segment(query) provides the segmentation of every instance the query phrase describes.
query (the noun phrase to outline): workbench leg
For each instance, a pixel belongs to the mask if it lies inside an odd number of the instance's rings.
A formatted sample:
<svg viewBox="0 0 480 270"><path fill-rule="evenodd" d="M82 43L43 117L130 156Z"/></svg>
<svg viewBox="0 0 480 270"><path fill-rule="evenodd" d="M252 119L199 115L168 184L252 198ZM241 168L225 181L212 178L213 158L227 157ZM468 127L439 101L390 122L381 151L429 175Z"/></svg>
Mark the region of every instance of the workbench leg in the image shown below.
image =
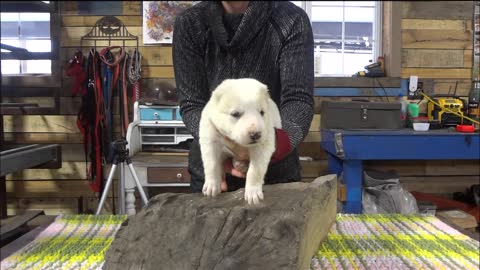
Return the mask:
<svg viewBox="0 0 480 270"><path fill-rule="evenodd" d="M344 206L344 213L362 213L362 185L363 173L362 160L343 160L343 180L346 187L346 196L347 200Z"/></svg>
<svg viewBox="0 0 480 270"><path fill-rule="evenodd" d="M327 152L328 168L330 172L330 173L334 173L338 176L342 173L343 167L342 162L343 164L343 161L335 156Z"/></svg>

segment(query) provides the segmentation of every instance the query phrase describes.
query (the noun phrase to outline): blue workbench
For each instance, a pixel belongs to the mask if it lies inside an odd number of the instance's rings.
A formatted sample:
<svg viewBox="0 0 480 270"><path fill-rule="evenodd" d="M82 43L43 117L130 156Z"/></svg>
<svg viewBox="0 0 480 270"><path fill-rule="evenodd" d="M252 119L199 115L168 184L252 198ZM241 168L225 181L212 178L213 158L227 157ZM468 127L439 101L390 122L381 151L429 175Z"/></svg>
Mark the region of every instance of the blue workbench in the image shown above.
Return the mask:
<svg viewBox="0 0 480 270"><path fill-rule="evenodd" d="M461 133L447 129L418 132L410 129L394 130L353 130L323 129L321 133L321 145L328 155L328 165L331 173L343 174L343 180L347 190L344 212L349 213L361 213L363 166L363 160L453 160L458 159L469 160L480 160L480 135L476 133Z"/></svg>

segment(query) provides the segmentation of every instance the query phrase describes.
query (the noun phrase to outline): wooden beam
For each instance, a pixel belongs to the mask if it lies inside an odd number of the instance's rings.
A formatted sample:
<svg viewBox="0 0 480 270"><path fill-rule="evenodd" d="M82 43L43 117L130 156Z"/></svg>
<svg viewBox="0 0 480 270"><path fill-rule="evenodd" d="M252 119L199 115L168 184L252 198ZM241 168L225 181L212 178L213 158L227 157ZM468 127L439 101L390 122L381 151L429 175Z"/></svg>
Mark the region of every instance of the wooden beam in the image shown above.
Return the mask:
<svg viewBox="0 0 480 270"><path fill-rule="evenodd" d="M382 86L386 88L396 88L401 87L401 78L381 77L377 78L361 77L315 77L314 87L319 88L346 88L344 87L361 88L365 87L367 88L380 87Z"/></svg>
<svg viewBox="0 0 480 270"><path fill-rule="evenodd" d="M417 191L421 192L428 191L428 193L437 194L451 194L455 192L463 192L472 185L478 184L480 180L480 176L420 176L422 177L416 176L418 177L401 177L401 184L403 188L409 191Z"/></svg>
<svg viewBox="0 0 480 270"><path fill-rule="evenodd" d="M7 198L8 214L9 216L13 215L17 215L25 212L25 210L34 209L42 209L46 215L73 214L78 214L78 198Z"/></svg>
<svg viewBox="0 0 480 270"><path fill-rule="evenodd" d="M407 19L471 19L473 11L473 1L414 1L403 1L402 4L403 5L402 12L402 18Z"/></svg>
<svg viewBox="0 0 480 270"><path fill-rule="evenodd" d="M383 171L387 171L392 170L398 173L400 177L409 176L415 177L416 176L438 176L442 177L449 176L480 176L480 167L478 167L478 162L474 160L418 160L413 161L409 160L398 160L392 161L366 161L364 164L365 169L371 169Z"/></svg>
<svg viewBox="0 0 480 270"><path fill-rule="evenodd" d="M62 22L62 27L91 26L95 25L96 22L104 16L90 16L68 15L64 15L61 20ZM141 15L129 15L127 16L122 15L118 16L114 16L123 22L125 26L142 26L142 19L143 19Z"/></svg>
<svg viewBox="0 0 480 270"><path fill-rule="evenodd" d="M401 25L402 29L418 29L439 30L472 30L472 20L456 20L434 19L401 19Z"/></svg>
<svg viewBox="0 0 480 270"><path fill-rule="evenodd" d="M320 143L321 142L302 142L298 147L299 156L310 157L314 160L326 160L327 156L326 152L321 148Z"/></svg>
<svg viewBox="0 0 480 270"><path fill-rule="evenodd" d="M304 142L320 142L321 140L321 132L309 132L306 137L305 136Z"/></svg>
<svg viewBox="0 0 480 270"><path fill-rule="evenodd" d="M449 94L447 93L453 94L455 90L455 88L457 88L456 93L457 95L462 96L468 96L472 86L472 84L471 80L460 79L456 80L440 79L436 79L434 83L434 90L435 94Z"/></svg>
<svg viewBox="0 0 480 270"><path fill-rule="evenodd" d="M397 11L401 9L401 2L395 1L383 1L383 15L382 52L385 58L385 71L387 76L392 77L399 77L401 73L400 70L401 54L400 56L401 48L401 42L398 41L401 40L401 14Z"/></svg>
<svg viewBox="0 0 480 270"><path fill-rule="evenodd" d="M301 161L301 172L302 178L308 178L313 177L313 178L324 175L328 174L328 164L326 160L315 160L313 161Z"/></svg>
<svg viewBox="0 0 480 270"><path fill-rule="evenodd" d="M142 66L173 66L172 53L172 47L169 45L162 46L138 46L141 56L142 54ZM62 58L67 60L71 57L79 50L78 46L76 47L64 47L61 52ZM132 53L136 46L125 46L125 50L129 53ZM84 55L88 55L88 50L91 48L87 47L82 50Z"/></svg>
<svg viewBox="0 0 480 270"><path fill-rule="evenodd" d="M315 114L313 117L309 130L310 131L320 131L320 118L321 120L320 114Z"/></svg>
<svg viewBox="0 0 480 270"><path fill-rule="evenodd" d="M450 69L446 68L402 68L402 78L409 78L411 75L415 75L419 77L419 79L425 78L440 79L467 79L471 78L471 69L463 68Z"/></svg>
<svg viewBox="0 0 480 270"><path fill-rule="evenodd" d="M126 15L142 15L142 1L123 1L123 14Z"/></svg>
<svg viewBox="0 0 480 270"><path fill-rule="evenodd" d="M82 135L79 133L66 133L56 132L58 133L52 132L33 133L15 132L9 132L5 134L5 142L10 144L15 143L25 144L38 143L82 143Z"/></svg>
<svg viewBox="0 0 480 270"><path fill-rule="evenodd" d="M0 114L5 115L47 115L56 114L58 110L54 107L46 108L48 107L7 107L1 106L0 109Z"/></svg>
<svg viewBox="0 0 480 270"><path fill-rule="evenodd" d="M472 30L443 30L407 29L402 31L402 49L416 49L414 48L422 49L472 49L473 45L472 38Z"/></svg>
<svg viewBox="0 0 480 270"><path fill-rule="evenodd" d="M56 92L61 88L51 87L18 87L5 85L5 87L2 82L2 94L3 98L12 97L54 97ZM5 78L7 77L2 77L2 81Z"/></svg>
<svg viewBox="0 0 480 270"><path fill-rule="evenodd" d="M4 128L5 132L34 132L32 133L41 132L66 133L80 133L77 124L76 125L77 116L73 115L44 115L40 116L32 115L16 115L14 116L4 116ZM114 128L114 132L120 132L120 126L115 124ZM119 123L119 118L114 116L113 123Z"/></svg>
<svg viewBox="0 0 480 270"><path fill-rule="evenodd" d="M464 54L463 59L465 69L466 68L472 68L473 64L473 59L472 55L473 51L471 50L464 50Z"/></svg>
<svg viewBox="0 0 480 270"><path fill-rule="evenodd" d="M145 78L174 78L174 75L173 66L147 66L143 68L142 69L142 77Z"/></svg>
<svg viewBox="0 0 480 270"><path fill-rule="evenodd" d="M11 181L7 181L7 194L8 198L69 198L90 197L96 197L99 195L90 188L88 180L72 180L53 179L49 180L19 181L20 180ZM114 192L112 188L108 192L108 198L114 197ZM113 184L114 188L118 186L118 180L116 178Z"/></svg>
<svg viewBox="0 0 480 270"><path fill-rule="evenodd" d="M62 179L87 179L86 166L86 162L62 162L62 167L58 169L26 169L22 171L18 171L10 174L6 176L7 181L12 180L39 180ZM109 167L106 166L104 170L108 173Z"/></svg>
<svg viewBox="0 0 480 270"><path fill-rule="evenodd" d="M423 68L433 68L431 67L440 68L462 68L465 66L464 59L465 51L472 51L470 50L457 50L435 49L402 49L402 67Z"/></svg>
<svg viewBox="0 0 480 270"><path fill-rule="evenodd" d="M90 163L86 164L85 161L71 161L69 162L62 162L62 167L57 169L26 169L22 171L18 171L11 174L7 175L6 180L8 181L45 180L57 179L70 180L87 179L87 167ZM111 167L110 165L103 165L104 178L107 179L108 175L110 171ZM114 173L114 179L118 179L118 169Z"/></svg>

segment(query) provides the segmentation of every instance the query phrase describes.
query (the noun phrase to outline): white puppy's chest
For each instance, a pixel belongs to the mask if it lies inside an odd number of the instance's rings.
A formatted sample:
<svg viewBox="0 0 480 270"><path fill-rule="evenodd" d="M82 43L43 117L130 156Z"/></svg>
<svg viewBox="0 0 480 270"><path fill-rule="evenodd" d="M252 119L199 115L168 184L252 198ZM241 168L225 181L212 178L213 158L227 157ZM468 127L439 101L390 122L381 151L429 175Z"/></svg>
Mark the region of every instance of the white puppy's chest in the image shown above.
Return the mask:
<svg viewBox="0 0 480 270"><path fill-rule="evenodd" d="M245 192L245 200L250 204L256 204L263 199L262 187L264 183L264 179L272 156L275 150L275 128L281 128L281 120L279 110L269 95L268 88L257 80L245 78L247 79L224 80L213 92L202 113L199 129L199 140L205 176L205 181L202 191L206 196L214 196L220 193L221 180L224 175L224 160L231 157L234 161L247 162L248 169L246 173Z"/></svg>

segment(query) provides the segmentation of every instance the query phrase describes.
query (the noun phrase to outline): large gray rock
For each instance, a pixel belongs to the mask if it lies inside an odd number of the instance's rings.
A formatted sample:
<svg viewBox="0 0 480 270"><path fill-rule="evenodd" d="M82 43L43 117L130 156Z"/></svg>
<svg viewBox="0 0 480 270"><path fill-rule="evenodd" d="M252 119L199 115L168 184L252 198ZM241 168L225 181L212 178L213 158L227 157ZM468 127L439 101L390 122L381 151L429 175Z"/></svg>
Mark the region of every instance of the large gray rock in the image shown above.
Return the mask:
<svg viewBox="0 0 480 270"><path fill-rule="evenodd" d="M119 230L105 257L104 269L166 269L170 270L215 269L241 270L292 269L308 270L312 258L317 251L321 240L325 237L335 220L336 212L336 175L330 175L317 178L313 183L289 183L263 186L265 198L260 205L250 206L243 200L243 189L233 192L221 194L213 198L197 194L161 194L151 199L149 206L128 220L128 224Z"/></svg>

